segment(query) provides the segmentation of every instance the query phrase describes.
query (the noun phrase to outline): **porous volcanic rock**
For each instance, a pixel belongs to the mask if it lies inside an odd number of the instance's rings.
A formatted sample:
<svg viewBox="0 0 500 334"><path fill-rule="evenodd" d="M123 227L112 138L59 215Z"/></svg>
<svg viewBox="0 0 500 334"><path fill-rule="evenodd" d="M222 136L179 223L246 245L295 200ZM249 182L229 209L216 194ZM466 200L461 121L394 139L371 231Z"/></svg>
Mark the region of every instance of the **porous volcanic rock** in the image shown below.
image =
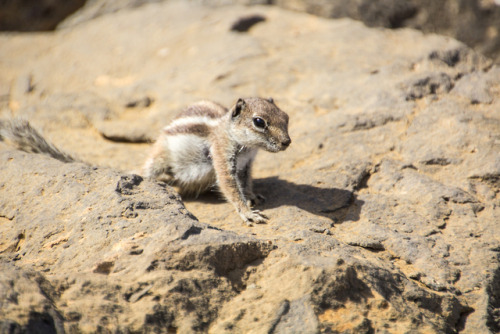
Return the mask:
<svg viewBox="0 0 500 334"><path fill-rule="evenodd" d="M492 62L453 39L411 30L372 29L349 19L330 20L268 6L208 8L183 2L154 3L105 15L49 34L0 34L0 118L25 117L58 147L84 162L64 163L46 156L16 151L6 142L0 142L0 329L4 332L29 332L33 327L45 332L116 332L307 333L434 332L493 333L500 329L499 203L500 179L500 70ZM196 199L180 198L170 186L142 178L137 174L159 130L185 106L200 99L212 99L228 106L242 96L271 96L290 116L291 148L278 154L260 153L255 163L255 190L268 199L260 208L271 220L248 228L229 205L213 192ZM244 31L232 31L230 27L251 15L263 18Z"/></svg>

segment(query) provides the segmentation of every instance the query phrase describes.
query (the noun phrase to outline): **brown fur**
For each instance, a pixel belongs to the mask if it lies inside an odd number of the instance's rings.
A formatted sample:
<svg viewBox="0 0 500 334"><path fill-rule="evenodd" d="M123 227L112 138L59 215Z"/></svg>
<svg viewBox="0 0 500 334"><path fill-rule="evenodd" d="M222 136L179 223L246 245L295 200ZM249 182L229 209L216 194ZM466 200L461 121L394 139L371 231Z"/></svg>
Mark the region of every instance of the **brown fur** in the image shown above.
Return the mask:
<svg viewBox="0 0 500 334"><path fill-rule="evenodd" d="M176 117L176 119L191 116L203 116L211 118L219 118L225 114L226 114L228 110L220 104L210 101L201 101L192 105L187 108Z"/></svg>
<svg viewBox="0 0 500 334"><path fill-rule="evenodd" d="M168 135L183 134L194 134L201 137L208 137L210 134L210 128L205 124L192 124L188 125L180 125L173 127L166 128L164 129L164 133Z"/></svg>

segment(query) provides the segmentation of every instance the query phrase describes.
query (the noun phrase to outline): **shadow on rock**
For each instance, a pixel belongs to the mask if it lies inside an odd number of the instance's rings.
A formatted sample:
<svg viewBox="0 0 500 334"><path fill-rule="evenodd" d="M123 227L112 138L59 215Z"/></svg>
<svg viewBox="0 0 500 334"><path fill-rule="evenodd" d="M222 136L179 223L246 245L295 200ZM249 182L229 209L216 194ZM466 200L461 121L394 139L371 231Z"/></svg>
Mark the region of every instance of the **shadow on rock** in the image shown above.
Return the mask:
<svg viewBox="0 0 500 334"><path fill-rule="evenodd" d="M267 199L264 203L257 206L257 208L263 210L281 207L282 206L294 206L315 215L326 217L336 223L340 223L346 220L356 221L359 220L359 213L364 202L357 199L354 193L347 190L335 188L322 188L304 184L298 184L274 177L254 180L254 192L262 194ZM201 195L198 199L187 198L186 201L193 201L198 200L206 203L215 204L222 203L223 199L222 195L215 191Z"/></svg>

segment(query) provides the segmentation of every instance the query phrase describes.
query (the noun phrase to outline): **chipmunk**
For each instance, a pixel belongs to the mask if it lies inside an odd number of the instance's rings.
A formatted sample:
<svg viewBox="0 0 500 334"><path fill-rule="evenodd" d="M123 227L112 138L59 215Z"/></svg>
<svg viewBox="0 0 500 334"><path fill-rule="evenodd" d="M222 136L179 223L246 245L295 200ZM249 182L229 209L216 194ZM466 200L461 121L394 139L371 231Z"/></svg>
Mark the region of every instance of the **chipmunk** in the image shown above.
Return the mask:
<svg viewBox="0 0 500 334"><path fill-rule="evenodd" d="M251 172L253 161L259 148L272 152L284 151L292 143L288 133L288 115L277 107L272 99L255 98L240 98L230 110L214 102L202 101L188 107L163 130L153 147L150 155L143 167L144 176L162 180L179 188L179 192L184 195L197 195L216 186L224 196L235 208L240 217L248 224L265 222L268 218L258 210L252 210L251 206L266 200L263 196L253 192Z"/></svg>

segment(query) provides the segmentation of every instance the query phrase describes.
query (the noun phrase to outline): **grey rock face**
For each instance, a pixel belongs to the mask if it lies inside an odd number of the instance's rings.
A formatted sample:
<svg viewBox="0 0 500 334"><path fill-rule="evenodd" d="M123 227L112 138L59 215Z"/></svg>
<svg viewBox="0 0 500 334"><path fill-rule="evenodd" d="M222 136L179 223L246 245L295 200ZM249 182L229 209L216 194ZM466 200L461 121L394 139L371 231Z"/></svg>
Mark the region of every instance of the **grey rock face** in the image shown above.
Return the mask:
<svg viewBox="0 0 500 334"><path fill-rule="evenodd" d="M492 58L498 63L500 52L500 39L498 33L500 26L500 4L496 1L489 1L471 0L463 1L449 0L443 1L421 0L359 0L355 1L325 0L277 0L272 2L284 8L307 12L312 14L330 18L336 18L347 17L362 21L368 26L373 27L400 28L404 27L415 28L427 33L437 33L453 37L459 40Z"/></svg>
<svg viewBox="0 0 500 334"><path fill-rule="evenodd" d="M0 330L24 332L42 324L47 332L160 332L262 333L394 332L493 333L499 329L499 282L500 79L498 67L454 39L407 30L371 29L348 19L328 20L267 6L252 7L253 15L266 18L244 31L230 31L235 22L249 15L247 7L229 6L215 9L177 2L152 4L107 15L47 35L0 35L0 73L5 80L0 85L0 117L25 117L60 149L85 162L65 164L45 156L14 151L6 142L0 142ZM260 208L271 220L250 228L242 224L234 209L213 192L196 199L180 198L172 188L143 178L133 172L139 170L158 131L187 104L207 98L229 105L242 96L271 96L290 116L291 148L279 154L259 154L255 164L255 190L268 198Z"/></svg>

